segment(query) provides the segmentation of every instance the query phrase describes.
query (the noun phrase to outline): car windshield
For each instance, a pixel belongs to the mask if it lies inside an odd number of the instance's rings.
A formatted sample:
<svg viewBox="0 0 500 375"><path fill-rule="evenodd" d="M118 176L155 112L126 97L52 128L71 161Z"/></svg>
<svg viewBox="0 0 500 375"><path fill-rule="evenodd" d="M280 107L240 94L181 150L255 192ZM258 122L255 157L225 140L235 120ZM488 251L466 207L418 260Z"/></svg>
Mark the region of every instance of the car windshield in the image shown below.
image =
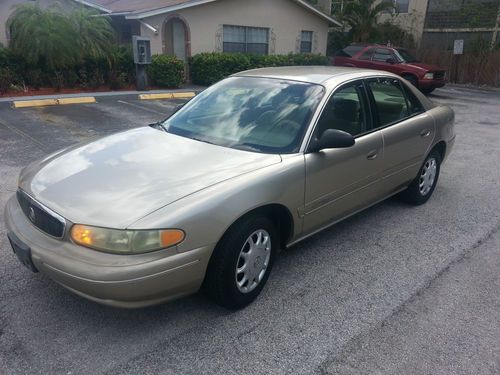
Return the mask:
<svg viewBox="0 0 500 375"><path fill-rule="evenodd" d="M207 89L193 99L185 106L161 125L168 133L222 146L264 153L293 153L298 151L307 126L325 90L321 85L276 79L255 77L232 77L224 80Z"/></svg>
<svg viewBox="0 0 500 375"><path fill-rule="evenodd" d="M412 62L417 62L419 61L406 50L404 49L396 49L395 52L398 58L403 62L411 63Z"/></svg>

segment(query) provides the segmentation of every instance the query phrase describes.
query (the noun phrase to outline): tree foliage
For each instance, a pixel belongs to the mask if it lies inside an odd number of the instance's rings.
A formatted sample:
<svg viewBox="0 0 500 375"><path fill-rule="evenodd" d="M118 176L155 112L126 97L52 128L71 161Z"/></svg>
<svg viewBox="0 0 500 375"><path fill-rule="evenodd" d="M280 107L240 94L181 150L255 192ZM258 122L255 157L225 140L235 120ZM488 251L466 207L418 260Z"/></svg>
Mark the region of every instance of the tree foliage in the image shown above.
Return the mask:
<svg viewBox="0 0 500 375"><path fill-rule="evenodd" d="M376 34L378 25L377 23L379 15L384 12L393 10L395 5L390 1L385 1L379 2L376 0L354 0L349 2L345 5L343 10L339 15L340 19L351 28L352 41L357 42L365 42L369 40L371 35Z"/></svg>
<svg viewBox="0 0 500 375"><path fill-rule="evenodd" d="M29 64L45 67L51 70L59 70L74 66L88 57L96 58L106 56L114 41L114 33L108 17L100 17L98 13L84 8L71 12L64 12L57 3L44 9L40 7L38 3L32 4L20 4L7 23L11 31L11 49Z"/></svg>
<svg viewBox="0 0 500 375"><path fill-rule="evenodd" d="M100 15L97 11L82 7L71 14L70 15L70 20L79 36L77 40L79 49L89 57L95 58L106 57L112 48L115 37L115 33L111 25L109 17Z"/></svg>

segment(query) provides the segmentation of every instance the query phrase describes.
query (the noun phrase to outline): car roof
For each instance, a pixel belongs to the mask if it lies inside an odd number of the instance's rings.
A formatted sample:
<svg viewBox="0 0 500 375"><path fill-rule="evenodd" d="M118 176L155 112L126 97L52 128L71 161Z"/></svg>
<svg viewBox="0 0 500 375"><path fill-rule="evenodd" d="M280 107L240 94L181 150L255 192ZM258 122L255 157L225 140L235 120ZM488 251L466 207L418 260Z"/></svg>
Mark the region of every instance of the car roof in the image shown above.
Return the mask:
<svg viewBox="0 0 500 375"><path fill-rule="evenodd" d="M370 76L396 76L389 72L351 67L323 66L290 66L286 67L276 67L255 69L241 72L233 75L234 76L258 77L288 80L292 80L324 85L333 81L341 81Z"/></svg>

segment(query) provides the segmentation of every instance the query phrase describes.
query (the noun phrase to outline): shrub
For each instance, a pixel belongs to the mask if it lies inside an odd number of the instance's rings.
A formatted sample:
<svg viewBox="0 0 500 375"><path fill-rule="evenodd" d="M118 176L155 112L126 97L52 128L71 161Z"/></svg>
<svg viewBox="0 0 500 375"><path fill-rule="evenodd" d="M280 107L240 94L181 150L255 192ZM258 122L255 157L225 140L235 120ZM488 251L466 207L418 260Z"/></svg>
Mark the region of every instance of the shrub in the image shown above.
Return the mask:
<svg viewBox="0 0 500 375"><path fill-rule="evenodd" d="M207 86L237 72L250 69L252 65L251 59L249 56L242 54L230 53L201 53L194 56L191 60L191 69L192 79L194 83Z"/></svg>
<svg viewBox="0 0 500 375"><path fill-rule="evenodd" d="M43 85L45 76L41 69L29 69L25 74L26 84L32 87L36 90L39 90Z"/></svg>
<svg viewBox="0 0 500 375"><path fill-rule="evenodd" d="M114 90L122 88L134 82L135 72L135 67L131 48L122 46L113 46L108 52L108 56L92 56L87 54L77 65L62 69L51 69L45 64L30 64L22 57L9 48L0 48L0 68L9 69L2 72L4 92L8 87L12 90L15 85L28 86L36 90L49 86L58 90L79 86L85 89L95 89L104 84L109 84L110 88ZM7 84L7 79L12 83Z"/></svg>
<svg viewBox="0 0 500 375"><path fill-rule="evenodd" d="M132 49L131 47L117 46L110 52L110 69L108 73L108 82L112 90L124 87L128 84L132 84L135 80L135 67Z"/></svg>
<svg viewBox="0 0 500 375"><path fill-rule="evenodd" d="M208 86L232 74L245 70L266 67L273 67L297 65L329 65L329 59L325 56L310 54L269 55L249 55L234 53L201 53L191 58L191 74L193 83Z"/></svg>
<svg viewBox="0 0 500 375"><path fill-rule="evenodd" d="M12 50L8 48L0 48L0 67L7 68L14 74L18 77L22 76L23 71L26 69L26 64L24 60L20 57L18 55L14 54Z"/></svg>
<svg viewBox="0 0 500 375"><path fill-rule="evenodd" d="M180 60L174 57L166 55L156 55L152 57L152 64L148 68L147 72L149 77L153 83L161 87L176 88L184 81L184 63Z"/></svg>
<svg viewBox="0 0 500 375"><path fill-rule="evenodd" d="M15 76L13 72L8 68L0 66L0 95L2 95L8 91L15 82Z"/></svg>

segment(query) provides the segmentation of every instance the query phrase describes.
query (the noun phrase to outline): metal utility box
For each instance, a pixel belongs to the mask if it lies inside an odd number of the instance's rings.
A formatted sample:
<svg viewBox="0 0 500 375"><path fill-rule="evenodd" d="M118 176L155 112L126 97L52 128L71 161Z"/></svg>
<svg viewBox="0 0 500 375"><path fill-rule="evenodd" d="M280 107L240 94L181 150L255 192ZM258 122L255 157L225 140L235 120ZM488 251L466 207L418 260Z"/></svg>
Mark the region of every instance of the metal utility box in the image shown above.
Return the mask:
<svg viewBox="0 0 500 375"><path fill-rule="evenodd" d="M140 65L151 64L151 43L150 38L137 36L133 36L133 47L134 63Z"/></svg>

